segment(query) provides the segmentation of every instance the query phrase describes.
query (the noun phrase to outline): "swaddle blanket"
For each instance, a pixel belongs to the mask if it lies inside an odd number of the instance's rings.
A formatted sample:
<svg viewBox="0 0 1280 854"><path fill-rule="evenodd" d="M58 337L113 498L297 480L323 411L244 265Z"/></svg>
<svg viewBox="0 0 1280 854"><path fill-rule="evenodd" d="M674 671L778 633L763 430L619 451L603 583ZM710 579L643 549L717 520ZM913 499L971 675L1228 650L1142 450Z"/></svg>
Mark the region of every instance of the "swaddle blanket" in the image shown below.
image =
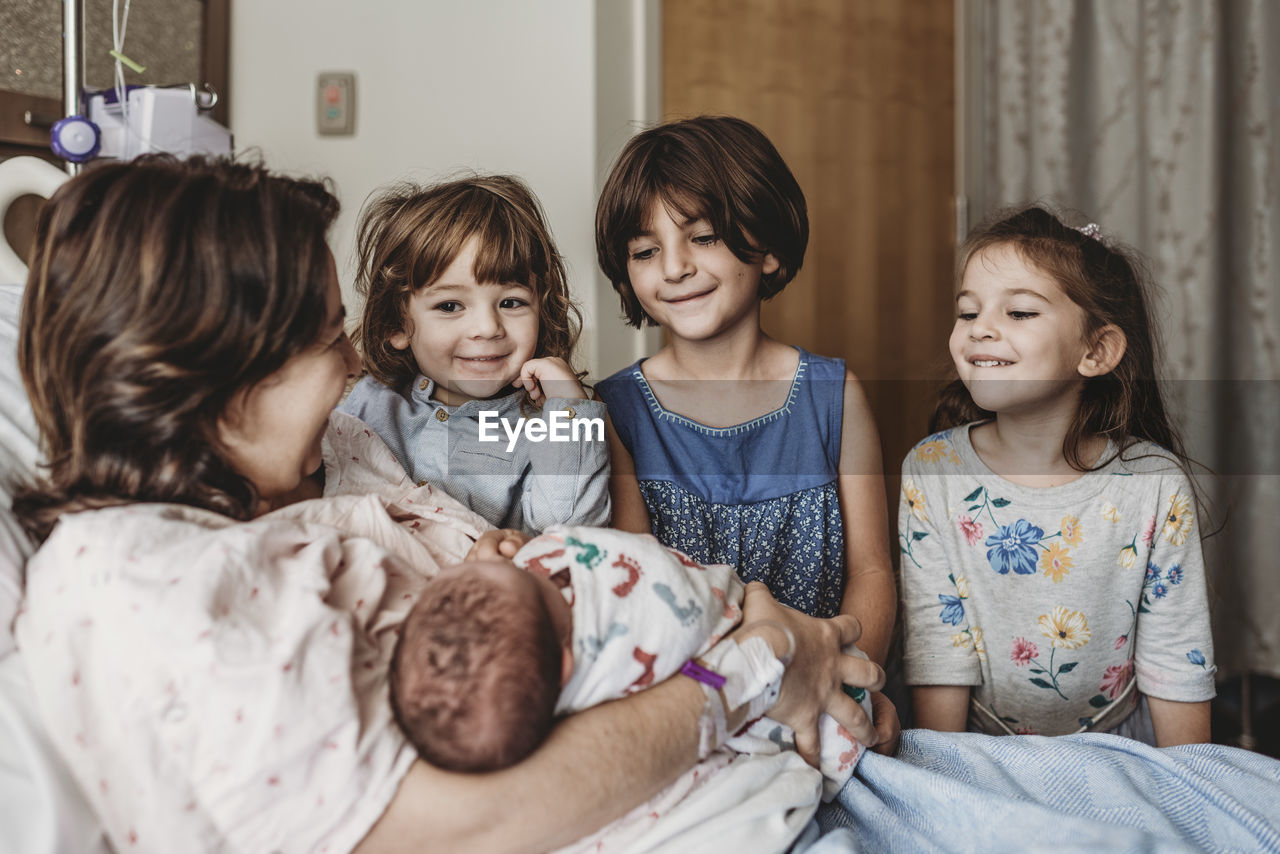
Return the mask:
<svg viewBox="0 0 1280 854"><path fill-rule="evenodd" d="M532 540L514 557L517 564L553 579L573 608L574 672L560 695L557 713L578 711L656 684L678 672L684 663L703 654L741 621L744 586L731 566L698 564L677 550L667 548L652 536L607 529L559 526ZM849 778L865 748L830 716L821 716L821 770L824 776L824 797L829 800ZM738 753L772 753L795 747L791 728L764 717L726 744Z"/></svg>

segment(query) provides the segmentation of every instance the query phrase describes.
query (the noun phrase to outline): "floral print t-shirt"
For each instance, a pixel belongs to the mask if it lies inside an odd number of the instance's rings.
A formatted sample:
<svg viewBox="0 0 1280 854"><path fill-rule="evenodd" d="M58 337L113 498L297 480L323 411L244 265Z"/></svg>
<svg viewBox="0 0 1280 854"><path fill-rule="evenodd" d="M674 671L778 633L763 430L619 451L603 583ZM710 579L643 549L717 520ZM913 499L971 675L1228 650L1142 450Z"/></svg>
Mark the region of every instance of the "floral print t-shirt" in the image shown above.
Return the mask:
<svg viewBox="0 0 1280 854"><path fill-rule="evenodd" d="M1112 729L1134 711L1140 693L1170 701L1197 702L1214 697L1214 664L1204 568L1191 484L1170 453L1149 442L1131 442L1119 456L1113 444L1104 453L1105 466L1059 487L1037 488L1014 484L991 471L973 450L968 425L931 436L914 446L904 461L898 525L904 608L906 682L911 685L971 685L970 731L1055 735Z"/></svg>

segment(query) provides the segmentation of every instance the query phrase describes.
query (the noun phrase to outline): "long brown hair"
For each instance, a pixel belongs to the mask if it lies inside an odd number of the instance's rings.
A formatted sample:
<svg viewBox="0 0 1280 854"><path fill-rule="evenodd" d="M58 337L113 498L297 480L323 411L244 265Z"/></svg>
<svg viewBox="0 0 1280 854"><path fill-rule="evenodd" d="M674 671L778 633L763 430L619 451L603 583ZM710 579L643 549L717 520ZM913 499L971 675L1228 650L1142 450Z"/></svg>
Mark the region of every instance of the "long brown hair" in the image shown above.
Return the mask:
<svg viewBox="0 0 1280 854"><path fill-rule="evenodd" d="M357 238L358 269L356 290L366 300L355 339L368 371L376 380L393 389L401 389L420 372L410 349L393 348L389 340L398 333L409 331L409 300L417 291L434 283L474 236L478 243L473 274L478 282L517 282L531 288L538 295L539 323L535 357L559 357L571 365L581 328L581 315L570 296L564 266L539 203L523 181L508 175L468 177L424 187L409 182L391 186L373 197L362 211Z"/></svg>
<svg viewBox="0 0 1280 854"><path fill-rule="evenodd" d="M654 325L630 287L627 243L643 231L655 201L687 219L705 218L725 245L745 264L771 253L779 262L779 270L762 276L757 295L764 301L777 294L796 276L803 262L809 233L806 202L801 188L776 148L762 131L743 119L726 116L702 116L660 124L635 136L624 147L604 184L596 210L595 229L598 263L620 297L623 312L631 326Z"/></svg>
<svg viewBox="0 0 1280 854"><path fill-rule="evenodd" d="M1122 449L1130 439L1144 439L1161 446L1189 465L1180 435L1168 416L1156 372L1160 344L1151 313L1153 284L1141 255L1118 242L1065 225L1059 217L1039 204L1001 211L971 233L959 251L957 281L961 280L968 265L978 254L997 246L1010 246L1027 264L1056 281L1070 300L1084 310L1087 336L1111 324L1123 331L1127 345L1122 359L1112 372L1086 379L1076 414L1064 439L1063 456L1075 470L1089 471L1106 463L1089 466L1083 455L1083 443L1092 436L1110 437ZM942 391L930 423L930 433L995 415L978 407L960 379L953 379Z"/></svg>
<svg viewBox="0 0 1280 854"><path fill-rule="evenodd" d="M48 463L42 478L19 489L13 509L30 535L42 541L63 512L135 501L177 502L242 519L249 517L258 500L253 485L230 467L218 442L217 421L235 394L268 377L317 339L325 325L329 254L324 235L338 212L338 202L323 183L275 176L259 164L153 155L130 162L97 165L61 186L39 212L23 301L18 347L19 365Z"/></svg>

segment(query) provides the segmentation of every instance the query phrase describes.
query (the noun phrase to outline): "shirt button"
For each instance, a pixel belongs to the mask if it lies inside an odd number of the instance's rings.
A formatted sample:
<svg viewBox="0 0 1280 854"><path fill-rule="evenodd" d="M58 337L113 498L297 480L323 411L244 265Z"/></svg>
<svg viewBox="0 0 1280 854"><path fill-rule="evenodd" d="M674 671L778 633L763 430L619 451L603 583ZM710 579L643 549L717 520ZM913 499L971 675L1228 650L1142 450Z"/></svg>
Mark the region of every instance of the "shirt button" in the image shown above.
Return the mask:
<svg viewBox="0 0 1280 854"><path fill-rule="evenodd" d="M568 419L572 420L576 417L576 413L574 407L568 407L565 411Z"/></svg>
<svg viewBox="0 0 1280 854"><path fill-rule="evenodd" d="M416 485L419 487L425 486L428 482L426 479L420 479L422 480L418 480Z"/></svg>
<svg viewBox="0 0 1280 854"><path fill-rule="evenodd" d="M419 383L419 389L423 391L427 390L430 381L424 378Z"/></svg>
<svg viewBox="0 0 1280 854"><path fill-rule="evenodd" d="M449 416L448 412L442 408L436 411L436 417L439 421L444 422L448 421Z"/></svg>

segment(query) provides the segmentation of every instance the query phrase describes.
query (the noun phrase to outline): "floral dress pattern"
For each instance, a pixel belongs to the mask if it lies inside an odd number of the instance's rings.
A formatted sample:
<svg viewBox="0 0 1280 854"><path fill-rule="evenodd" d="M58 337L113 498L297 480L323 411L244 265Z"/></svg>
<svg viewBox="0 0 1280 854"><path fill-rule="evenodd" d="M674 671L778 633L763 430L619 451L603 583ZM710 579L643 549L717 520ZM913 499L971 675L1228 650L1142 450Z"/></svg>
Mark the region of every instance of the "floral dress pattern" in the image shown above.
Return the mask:
<svg viewBox="0 0 1280 854"><path fill-rule="evenodd" d="M1169 453L1149 442L1132 442L1117 456L1114 444L1104 454L1105 466L1060 487L1034 488L1009 482L988 469L971 447L968 425L925 438L904 459L899 521L905 632L905 668L908 685L971 685L970 728L991 733L1061 734L1114 728L1135 709L1140 693L1174 701L1197 702L1214 696L1212 643L1203 563L1190 483Z"/></svg>

